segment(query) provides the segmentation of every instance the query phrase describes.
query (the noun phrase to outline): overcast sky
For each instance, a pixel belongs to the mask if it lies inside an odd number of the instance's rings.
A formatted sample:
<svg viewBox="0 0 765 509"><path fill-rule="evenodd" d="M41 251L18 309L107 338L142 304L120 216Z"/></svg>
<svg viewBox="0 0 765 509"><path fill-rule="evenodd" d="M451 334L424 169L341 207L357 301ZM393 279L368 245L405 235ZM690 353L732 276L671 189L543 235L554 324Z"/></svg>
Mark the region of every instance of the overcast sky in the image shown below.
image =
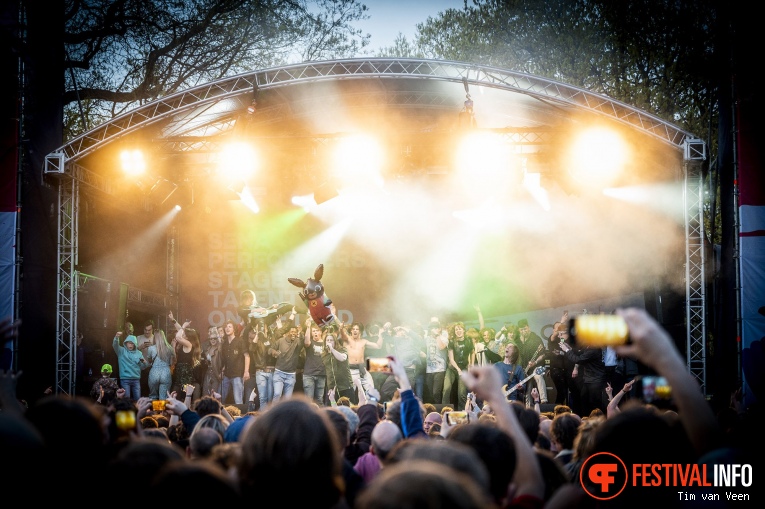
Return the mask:
<svg viewBox="0 0 765 509"><path fill-rule="evenodd" d="M434 17L440 12L450 8L462 8L464 4L463 0L361 0L369 9L368 13L371 18L355 24L365 32L371 34L369 49L373 51L385 46L391 46L400 31L411 42L413 40L417 24L425 21L429 16Z"/></svg>

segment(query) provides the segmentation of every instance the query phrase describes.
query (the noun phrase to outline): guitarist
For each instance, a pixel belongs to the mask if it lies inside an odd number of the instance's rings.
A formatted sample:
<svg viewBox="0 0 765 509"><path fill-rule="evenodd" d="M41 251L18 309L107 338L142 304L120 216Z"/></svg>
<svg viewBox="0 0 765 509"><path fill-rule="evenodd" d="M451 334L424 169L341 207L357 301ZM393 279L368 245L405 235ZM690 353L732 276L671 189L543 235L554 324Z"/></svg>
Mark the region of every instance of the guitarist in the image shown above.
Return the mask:
<svg viewBox="0 0 765 509"><path fill-rule="evenodd" d="M518 401L523 397L524 391L524 383L525 373L523 368L519 361L519 357L520 353L518 347L513 343L508 343L504 349L504 359L494 364L495 368L498 370L503 381L503 390L506 394L511 388L516 387L516 390L507 396L508 401Z"/></svg>
<svg viewBox="0 0 765 509"><path fill-rule="evenodd" d="M527 376L533 373L535 368L539 367L544 365L545 347L541 337L531 331L528 321L526 318L518 320L518 327L520 342L519 346L520 350L520 363L525 366L525 371ZM536 385L540 398L542 404L547 404L547 390L544 375L535 375L532 380L533 382L528 389ZM528 390L526 403L529 408L534 406L530 396L530 390Z"/></svg>

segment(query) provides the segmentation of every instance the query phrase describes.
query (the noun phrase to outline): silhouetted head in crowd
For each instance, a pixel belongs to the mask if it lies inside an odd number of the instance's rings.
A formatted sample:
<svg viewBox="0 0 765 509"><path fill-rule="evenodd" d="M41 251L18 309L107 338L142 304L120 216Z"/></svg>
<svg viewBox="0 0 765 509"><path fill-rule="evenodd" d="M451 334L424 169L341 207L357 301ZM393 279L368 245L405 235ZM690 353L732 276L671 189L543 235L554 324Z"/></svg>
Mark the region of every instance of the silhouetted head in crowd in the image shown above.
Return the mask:
<svg viewBox="0 0 765 509"><path fill-rule="evenodd" d="M472 448L486 467L490 477L490 492L495 502L499 504L507 497L509 487L516 468L516 451L511 437L494 425L479 423L472 423L465 426L457 426L450 433L447 440L462 443Z"/></svg>
<svg viewBox="0 0 765 509"><path fill-rule="evenodd" d="M205 395L198 400L194 403L194 410L202 417L211 414L221 414L221 403L216 399L209 395Z"/></svg>
<svg viewBox="0 0 765 509"><path fill-rule="evenodd" d="M456 441L446 440L414 439L407 439L397 443L388 456L388 466L417 459L432 461L443 467L450 467L456 471L466 474L472 479L472 483L488 495L490 486L489 472L473 448Z"/></svg>
<svg viewBox="0 0 765 509"><path fill-rule="evenodd" d="M185 461L166 464L155 477L148 489L149 499L154 501L171 497L173 502L181 507L190 507L198 505L201 497L209 496L214 498L214 505L218 507L236 507L242 503L238 488L235 483L217 463L205 461Z"/></svg>
<svg viewBox="0 0 765 509"><path fill-rule="evenodd" d="M490 509L494 507L469 475L444 466L429 460L419 460L415 459L385 467L359 497L356 502L356 509L438 508L443 509Z"/></svg>
<svg viewBox="0 0 765 509"><path fill-rule="evenodd" d="M534 409L525 407L523 403L516 401L508 403L515 412L522 428L532 444L536 441L537 436L540 430L540 416Z"/></svg>
<svg viewBox="0 0 765 509"><path fill-rule="evenodd" d="M337 437L327 416L316 407L310 399L300 394L294 394L290 399L282 400L272 406L242 432L242 463L240 469L241 492L244 499L261 497L264 489L283 495L286 502L295 507L330 508L336 505L345 491L341 473L341 459Z"/></svg>

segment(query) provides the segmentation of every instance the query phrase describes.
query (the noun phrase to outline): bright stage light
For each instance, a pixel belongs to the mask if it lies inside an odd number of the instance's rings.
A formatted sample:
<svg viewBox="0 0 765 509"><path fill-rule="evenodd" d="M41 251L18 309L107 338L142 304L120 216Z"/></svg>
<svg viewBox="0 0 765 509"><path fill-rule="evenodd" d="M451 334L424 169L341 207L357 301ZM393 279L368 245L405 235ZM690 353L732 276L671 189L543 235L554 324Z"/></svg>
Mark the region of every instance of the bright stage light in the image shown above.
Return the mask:
<svg viewBox="0 0 765 509"><path fill-rule="evenodd" d="M498 172L506 171L509 160L509 153L508 148L501 136L491 133L472 133L465 136L458 145L456 156L456 167L458 172L467 173L473 177L477 176L491 178L498 176Z"/></svg>
<svg viewBox="0 0 765 509"><path fill-rule="evenodd" d="M131 150L125 150L120 153L121 168L125 174L132 176L137 176L143 174L146 170L146 164L142 150L134 149Z"/></svg>
<svg viewBox="0 0 765 509"><path fill-rule="evenodd" d="M236 142L225 145L219 154L218 167L218 173L226 182L247 181L253 174L257 167L258 161L255 149L249 144L242 142Z"/></svg>
<svg viewBox="0 0 765 509"><path fill-rule="evenodd" d="M307 212L317 205L314 199L313 193L308 195L293 196L291 200L292 204L302 208Z"/></svg>
<svg viewBox="0 0 765 509"><path fill-rule="evenodd" d="M584 132L574 140L569 153L569 171L575 182L584 187L593 187L601 189L613 183L623 169L628 157L628 148L621 136L614 132L603 128L594 128Z"/></svg>
<svg viewBox="0 0 765 509"><path fill-rule="evenodd" d="M468 200L483 200L489 197L499 195L514 187L510 182L519 182L516 156L511 152L510 147L501 136L493 133L481 132L474 132L464 135L458 142L454 156L454 166L455 170L452 176L452 184L460 193L465 194Z"/></svg>
<svg viewBox="0 0 765 509"><path fill-rule="evenodd" d="M367 184L381 185L382 180L380 175L380 171L384 164L385 154L378 140L366 135L356 135L343 138L338 140L333 155L334 173L346 185Z"/></svg>

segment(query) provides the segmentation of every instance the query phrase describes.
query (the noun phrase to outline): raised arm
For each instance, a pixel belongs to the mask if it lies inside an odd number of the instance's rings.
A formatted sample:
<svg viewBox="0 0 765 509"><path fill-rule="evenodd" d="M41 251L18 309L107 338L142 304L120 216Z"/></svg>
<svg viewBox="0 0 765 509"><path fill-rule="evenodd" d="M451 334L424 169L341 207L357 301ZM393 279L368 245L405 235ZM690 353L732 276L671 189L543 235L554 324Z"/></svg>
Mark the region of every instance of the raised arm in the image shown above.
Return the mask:
<svg viewBox="0 0 765 509"><path fill-rule="evenodd" d="M500 428L508 434L514 442L516 450L516 466L513 481L516 486L515 496L527 495L543 499L545 491L545 486L541 470L532 445L522 428L515 413L506 400L501 388L502 380L498 370L492 366L472 366L462 374L462 378L469 390L473 391L478 398L488 403L493 410Z"/></svg>
<svg viewBox="0 0 765 509"><path fill-rule="evenodd" d="M384 329L380 328L378 332L378 337L376 341L374 342L365 339L365 343L367 347L370 347L374 349L378 349L382 348L384 338L382 334Z"/></svg>
<svg viewBox="0 0 765 509"><path fill-rule="evenodd" d="M615 415L620 412L618 405L621 400L626 393L630 391L635 380L634 379L624 384L626 385L614 396L612 396L612 389L609 383L607 386L606 391L609 398L609 402L607 408L607 418L613 417Z"/></svg>
<svg viewBox="0 0 765 509"><path fill-rule="evenodd" d="M670 336L645 310L637 308L628 308L615 311L627 321L631 343L615 347L618 355L631 357L654 369L658 374L666 378L672 389L672 397L678 409L678 415L688 435L698 454L702 454L716 447L720 436L717 419L695 379L688 371L684 361L681 357Z"/></svg>
<svg viewBox="0 0 765 509"><path fill-rule="evenodd" d="M307 348L311 346L312 328L312 321L309 316L309 318L307 318L305 323L304 346Z"/></svg>
<svg viewBox="0 0 765 509"><path fill-rule="evenodd" d="M342 338L343 340L346 344L350 341L350 337L348 335L346 330L345 329L345 324L338 319L338 324L339 334Z"/></svg>
<svg viewBox="0 0 765 509"><path fill-rule="evenodd" d="M484 316L483 318L482 312L479 305L477 303L473 306L475 310L476 310L479 321L479 330L483 330L485 327Z"/></svg>
<svg viewBox="0 0 765 509"><path fill-rule="evenodd" d="M173 341L175 344L176 342L186 347L191 348L193 347L192 343L186 338L183 336L182 332L182 328L179 328L177 331Z"/></svg>
<svg viewBox="0 0 765 509"><path fill-rule="evenodd" d="M338 361L342 362L347 361L348 357L347 353L341 352L335 349L334 344L335 346L335 341L332 339L328 339L326 342L326 346L330 352Z"/></svg>
<svg viewBox="0 0 765 509"><path fill-rule="evenodd" d="M407 438L416 437L426 437L427 435L424 430L422 414L420 410L420 402L414 395L412 390L410 381L403 366L398 363L394 357L389 356L389 362L393 376L394 376L399 386L399 393L401 397L401 424L404 436Z"/></svg>
<svg viewBox="0 0 765 509"><path fill-rule="evenodd" d="M181 330L184 326L181 324L175 319L172 311L168 312L168 317L173 324L176 330ZM189 323L185 325L191 324Z"/></svg>

